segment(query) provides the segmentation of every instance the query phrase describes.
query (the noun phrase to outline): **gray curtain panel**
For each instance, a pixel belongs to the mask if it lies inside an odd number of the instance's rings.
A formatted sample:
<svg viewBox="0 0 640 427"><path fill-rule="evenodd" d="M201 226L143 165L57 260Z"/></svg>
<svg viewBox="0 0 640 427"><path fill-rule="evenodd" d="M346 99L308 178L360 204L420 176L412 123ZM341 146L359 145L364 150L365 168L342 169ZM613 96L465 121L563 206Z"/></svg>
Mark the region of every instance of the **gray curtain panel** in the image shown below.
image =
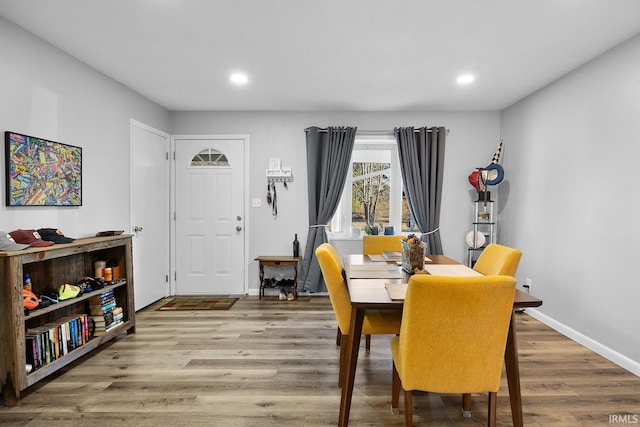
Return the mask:
<svg viewBox="0 0 640 427"><path fill-rule="evenodd" d="M308 189L309 229L302 264L302 285L300 289L311 292L321 292L326 291L326 287L322 279L320 267L315 256L315 250L319 245L328 241L326 226L336 211L350 167L350 161L357 128L353 127L330 127L326 129L311 127L306 130Z"/></svg>
<svg viewBox="0 0 640 427"><path fill-rule="evenodd" d="M445 127L420 128L404 127L393 129L397 141L401 170L406 198L417 225L423 235L421 239L427 243L427 254L443 254L442 246L439 229L446 134Z"/></svg>

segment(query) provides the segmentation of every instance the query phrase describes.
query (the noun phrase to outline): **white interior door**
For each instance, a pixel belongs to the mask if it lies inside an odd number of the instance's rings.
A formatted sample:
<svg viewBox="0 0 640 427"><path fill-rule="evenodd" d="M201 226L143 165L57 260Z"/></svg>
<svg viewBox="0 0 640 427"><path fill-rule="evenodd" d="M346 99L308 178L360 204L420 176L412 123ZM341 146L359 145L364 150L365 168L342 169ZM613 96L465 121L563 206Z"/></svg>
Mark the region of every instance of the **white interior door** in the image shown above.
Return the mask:
<svg viewBox="0 0 640 427"><path fill-rule="evenodd" d="M204 138L175 137L176 251L176 295L192 295L239 294L245 292L244 274L245 270L244 223L244 149L245 139L221 138L212 137Z"/></svg>
<svg viewBox="0 0 640 427"><path fill-rule="evenodd" d="M169 277L170 265L169 242L170 231L169 226L169 166L168 155L170 140L168 134L132 120L130 125L131 137L131 220L133 239L134 291L135 309L138 310L169 294Z"/></svg>

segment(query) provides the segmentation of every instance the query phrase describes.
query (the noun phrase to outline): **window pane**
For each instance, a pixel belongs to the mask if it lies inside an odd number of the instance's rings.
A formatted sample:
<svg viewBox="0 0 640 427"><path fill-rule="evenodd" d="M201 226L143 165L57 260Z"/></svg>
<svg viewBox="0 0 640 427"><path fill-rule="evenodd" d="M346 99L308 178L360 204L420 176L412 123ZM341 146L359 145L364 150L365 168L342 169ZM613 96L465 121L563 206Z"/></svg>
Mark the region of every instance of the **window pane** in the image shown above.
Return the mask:
<svg viewBox="0 0 640 427"><path fill-rule="evenodd" d="M352 155L351 164L352 168L342 194L340 204L331 221L331 230L338 235L351 235L351 227L357 227L366 232L368 224L378 227L379 234L383 234L385 227L393 226L395 233L399 233L402 228L401 222L402 208L402 181L399 170L399 163L397 157L397 146L393 135L370 135L359 138L357 135Z"/></svg>
<svg viewBox="0 0 640 427"><path fill-rule="evenodd" d="M354 162L353 167L352 190L352 226L356 227L360 227L365 230L369 227L373 227L377 226L381 235L385 227L389 226L390 198L390 163Z"/></svg>
<svg viewBox="0 0 640 427"><path fill-rule="evenodd" d="M209 148L203 150L193 157L191 164L192 167L202 167L206 166L221 167L229 166L228 160L224 154L215 149Z"/></svg>

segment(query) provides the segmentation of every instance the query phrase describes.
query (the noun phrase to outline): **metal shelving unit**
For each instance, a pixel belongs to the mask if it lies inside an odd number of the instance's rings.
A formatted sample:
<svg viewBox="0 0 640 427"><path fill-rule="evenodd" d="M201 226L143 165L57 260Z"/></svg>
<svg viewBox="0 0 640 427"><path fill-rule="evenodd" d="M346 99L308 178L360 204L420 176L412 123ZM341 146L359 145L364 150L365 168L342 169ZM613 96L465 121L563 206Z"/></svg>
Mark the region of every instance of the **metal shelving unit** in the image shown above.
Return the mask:
<svg viewBox="0 0 640 427"><path fill-rule="evenodd" d="M467 265L472 268L480 254L489 243L496 243L496 229L497 225L495 220L494 203L492 200L484 200L479 198L474 204L473 228L472 233L474 246L468 248Z"/></svg>

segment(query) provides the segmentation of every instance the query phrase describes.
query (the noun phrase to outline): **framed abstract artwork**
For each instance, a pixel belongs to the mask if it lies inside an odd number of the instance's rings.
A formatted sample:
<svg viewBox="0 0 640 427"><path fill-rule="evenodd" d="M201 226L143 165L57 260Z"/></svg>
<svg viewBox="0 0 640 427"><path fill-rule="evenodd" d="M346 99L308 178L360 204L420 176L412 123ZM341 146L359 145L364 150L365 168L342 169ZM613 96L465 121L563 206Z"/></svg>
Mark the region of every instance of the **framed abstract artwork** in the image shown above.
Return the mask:
<svg viewBox="0 0 640 427"><path fill-rule="evenodd" d="M6 189L6 206L82 206L82 148L44 139L7 131L5 137Z"/></svg>

